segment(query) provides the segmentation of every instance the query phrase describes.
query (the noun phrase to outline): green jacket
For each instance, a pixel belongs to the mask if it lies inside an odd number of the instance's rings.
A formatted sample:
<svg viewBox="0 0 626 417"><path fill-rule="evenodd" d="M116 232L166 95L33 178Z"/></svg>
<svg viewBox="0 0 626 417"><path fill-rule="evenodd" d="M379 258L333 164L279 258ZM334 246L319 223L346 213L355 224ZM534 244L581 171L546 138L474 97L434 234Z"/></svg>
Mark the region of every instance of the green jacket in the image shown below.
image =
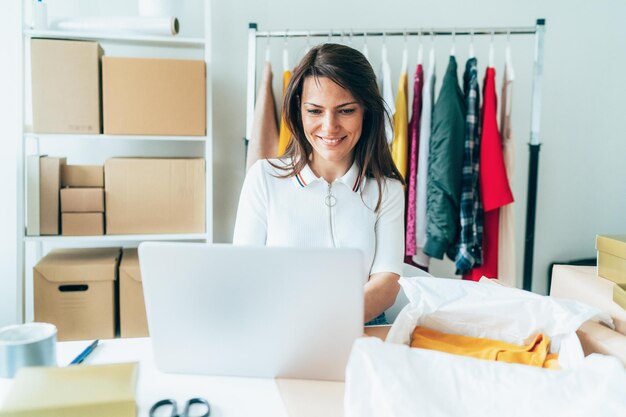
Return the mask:
<svg viewBox="0 0 626 417"><path fill-rule="evenodd" d="M462 169L464 144L466 107L461 89L458 82L456 58L451 56L433 112L428 163L427 192L427 215L426 244L424 248L424 254L442 260L444 253L456 242L459 230Z"/></svg>

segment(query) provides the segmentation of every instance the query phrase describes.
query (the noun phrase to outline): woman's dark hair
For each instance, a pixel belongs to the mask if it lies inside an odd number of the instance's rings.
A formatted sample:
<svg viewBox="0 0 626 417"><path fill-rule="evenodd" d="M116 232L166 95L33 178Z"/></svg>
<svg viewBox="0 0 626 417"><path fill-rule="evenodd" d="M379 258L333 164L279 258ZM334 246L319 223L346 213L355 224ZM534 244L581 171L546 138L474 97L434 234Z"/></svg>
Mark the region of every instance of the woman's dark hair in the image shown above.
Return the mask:
<svg viewBox="0 0 626 417"><path fill-rule="evenodd" d="M308 162L313 150L305 135L303 127L300 103L304 81L308 77L326 77L350 92L357 101L363 106L364 114L361 136L354 149L355 159L359 168L359 182L365 177L375 178L378 186L379 196L375 211L379 210L382 199L383 181L385 177L403 180L392 159L385 132L385 118L389 117L377 84L375 73L365 56L357 50L344 45L327 43L315 46L305 55L294 71L284 97L284 113L285 121L292 135L290 142L283 156L288 164L282 168L289 172L283 177L291 177L300 172Z"/></svg>

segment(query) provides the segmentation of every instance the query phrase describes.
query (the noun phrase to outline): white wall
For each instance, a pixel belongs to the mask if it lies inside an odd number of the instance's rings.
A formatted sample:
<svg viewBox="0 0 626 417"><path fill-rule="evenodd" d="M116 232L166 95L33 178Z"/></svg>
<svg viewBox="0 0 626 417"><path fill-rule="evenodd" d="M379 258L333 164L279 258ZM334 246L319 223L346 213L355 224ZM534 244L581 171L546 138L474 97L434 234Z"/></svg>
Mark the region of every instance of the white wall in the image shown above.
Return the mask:
<svg viewBox="0 0 626 417"><path fill-rule="evenodd" d="M283 0L241 1L215 0L213 4L213 78L215 154L215 240L222 242L230 242L240 186L244 175L243 146L242 139L245 133L247 22L258 22L260 30L379 28L526 26L534 25L536 18L547 18L541 135L534 274L534 291L547 293L548 265L553 261L594 256L595 233L626 233L626 140L622 123L626 90L623 74L626 64L626 2L616 0L599 2L573 1L538 1L487 0L466 2L449 0L432 1L410 0L387 2L368 0L297 2ZM517 77L514 89L513 122L517 151L514 191L516 199L518 274L521 279L526 201L526 188L533 47L533 39L515 37L512 41L514 63ZM280 82L282 39L271 42L276 92ZM444 71L450 44L450 37L435 40L439 72ZM387 39L394 75L399 71L401 39ZM486 62L488 39L476 37L476 52L482 72ZM437 275L451 275L451 262L433 262L432 269ZM496 39L496 68L501 71L505 40L500 37ZM457 55L462 66L467 56L467 39L457 38ZM380 41L371 39L369 50L377 70ZM305 42L290 44L292 62L300 55ZM263 58L266 42L260 40L258 57ZM412 51L416 50L416 40L412 39ZM354 45L361 47L361 40L355 40Z"/></svg>
<svg viewBox="0 0 626 417"><path fill-rule="evenodd" d="M18 79L21 68L20 47L20 11L18 2L12 1L1 1L0 6L0 52L2 59L0 71L0 179L2 186L2 197L0 197L0 327L9 324L15 323L18 319L18 315L16 299L18 295L17 262L18 239L17 214L17 181L19 145L19 136L21 121L20 102L21 88Z"/></svg>
<svg viewBox="0 0 626 417"><path fill-rule="evenodd" d="M596 2L557 0L549 2L539 1L486 0L467 2L448 0L437 1L401 0L390 2L363 0L300 2L281 0L212 0L213 64L212 68L214 137L214 235L217 242L231 241L239 190L244 176L243 141L245 122L247 27L249 22L258 22L260 30L410 28L427 27L530 26L538 17L547 19L541 138L543 143L540 158L534 277L536 291L546 293L547 267L551 261L593 256L595 233L626 233L626 142L622 125L626 87L622 75L626 65L626 3L619 0ZM19 9L16 1L0 1L0 50L4 59L0 69L0 177L3 181L3 197L0 201L0 325L16 321L17 266L16 262L17 236L16 189L20 115L16 105L19 101ZM533 40L512 38L513 56L517 76L513 104L517 154L514 193L516 198L519 271L521 276L526 185ZM438 70L444 71L451 38L436 38ZM387 39L393 71L396 75L400 65L401 39ZM476 52L482 72L486 61L488 39L476 37ZM271 42L275 73L280 73L282 40ZM378 67L380 39L368 41L374 67ZM435 262L432 269L438 275L449 275L452 271L450 262ZM466 57L467 39L457 38L457 55L462 65ZM504 40L500 36L496 40L496 68L501 70ZM290 42L292 63L300 57L305 44ZM416 41L411 41L411 57L415 57ZM263 57L264 42L259 42L259 59ZM275 75L275 88L279 91L280 78ZM362 40L354 40L354 45L361 48Z"/></svg>

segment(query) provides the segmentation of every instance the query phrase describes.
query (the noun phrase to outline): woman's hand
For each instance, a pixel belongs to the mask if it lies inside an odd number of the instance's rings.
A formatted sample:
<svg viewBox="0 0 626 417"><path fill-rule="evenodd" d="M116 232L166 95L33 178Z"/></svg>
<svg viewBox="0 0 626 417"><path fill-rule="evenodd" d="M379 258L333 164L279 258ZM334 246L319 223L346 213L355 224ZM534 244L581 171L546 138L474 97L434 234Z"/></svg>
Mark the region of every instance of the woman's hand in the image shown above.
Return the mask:
<svg viewBox="0 0 626 417"><path fill-rule="evenodd" d="M371 275L365 286L364 293L364 323L366 323L379 315L394 304L400 288L398 281L400 277L398 274L387 272L379 272Z"/></svg>

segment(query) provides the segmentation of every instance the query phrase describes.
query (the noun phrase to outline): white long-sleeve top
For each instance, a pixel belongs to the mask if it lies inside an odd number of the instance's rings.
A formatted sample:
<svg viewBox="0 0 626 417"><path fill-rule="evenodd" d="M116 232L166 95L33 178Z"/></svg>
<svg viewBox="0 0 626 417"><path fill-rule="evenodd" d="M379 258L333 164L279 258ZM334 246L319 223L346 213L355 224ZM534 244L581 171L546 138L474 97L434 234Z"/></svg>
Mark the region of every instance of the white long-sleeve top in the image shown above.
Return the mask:
<svg viewBox="0 0 626 417"><path fill-rule="evenodd" d="M347 173L330 184L323 178L316 176L308 165L293 178L277 178L286 172L272 167L267 160L260 160L251 167L245 179L241 193L233 239L233 244L312 248L319 247L357 248L364 254L364 269L369 275L380 272L392 272L400 275L402 270L404 247L404 194L402 185L398 180L388 179L384 182L381 206L379 212L374 211L378 198L378 187L375 180L371 178L358 182L358 167L355 162ZM280 164L282 160L274 159L273 164Z"/></svg>

